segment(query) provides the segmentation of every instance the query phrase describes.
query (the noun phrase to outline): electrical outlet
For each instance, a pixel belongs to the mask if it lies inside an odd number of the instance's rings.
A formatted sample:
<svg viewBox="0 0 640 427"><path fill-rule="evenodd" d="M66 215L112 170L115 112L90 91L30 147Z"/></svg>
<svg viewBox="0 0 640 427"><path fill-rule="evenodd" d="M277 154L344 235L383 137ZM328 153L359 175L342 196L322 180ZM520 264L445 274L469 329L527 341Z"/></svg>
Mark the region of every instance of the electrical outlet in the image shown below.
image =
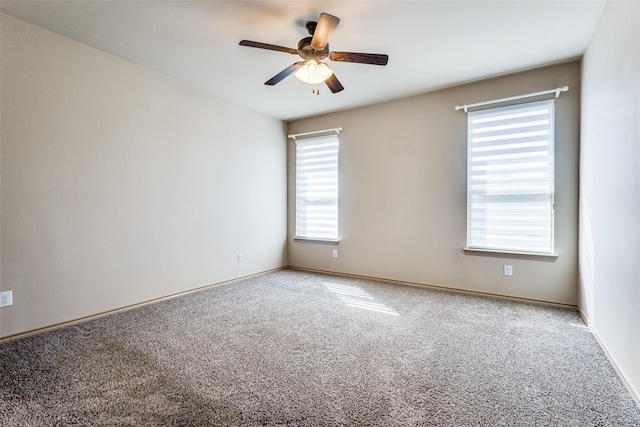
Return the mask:
<svg viewBox="0 0 640 427"><path fill-rule="evenodd" d="M503 265L503 271L505 276L513 276L513 269L512 265Z"/></svg>
<svg viewBox="0 0 640 427"><path fill-rule="evenodd" d="M332 253L333 258L337 258L338 256L338 250L336 249L334 249Z"/></svg>
<svg viewBox="0 0 640 427"><path fill-rule="evenodd" d="M12 291L3 291L5 292L0 292L0 307L10 306L13 304L12 297Z"/></svg>
<svg viewBox="0 0 640 427"><path fill-rule="evenodd" d="M238 253L237 256L237 262L243 262L243 260L244 258L242 253Z"/></svg>

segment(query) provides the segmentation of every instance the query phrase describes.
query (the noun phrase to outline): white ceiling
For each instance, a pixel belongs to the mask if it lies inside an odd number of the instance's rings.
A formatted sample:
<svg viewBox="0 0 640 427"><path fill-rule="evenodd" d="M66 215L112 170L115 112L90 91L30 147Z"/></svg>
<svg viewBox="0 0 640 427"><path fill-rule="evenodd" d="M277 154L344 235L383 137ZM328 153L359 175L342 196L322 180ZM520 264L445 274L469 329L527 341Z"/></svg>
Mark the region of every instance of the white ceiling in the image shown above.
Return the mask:
<svg viewBox="0 0 640 427"><path fill-rule="evenodd" d="M494 1L477 0L401 1L379 0L327 1L65 1L0 1L0 11L177 79L206 92L280 119L289 120L418 94L465 82L580 57L586 49L607 0L510 0ZM386 67L328 61L346 90L333 95L325 86L320 86L320 96L313 95L309 86L290 76L275 86L264 86L264 82L300 58L296 55L239 46L239 40L246 39L295 48L301 38L308 36L303 24L316 19L322 11L337 16L342 20L330 40L330 50L389 54L389 63Z"/></svg>

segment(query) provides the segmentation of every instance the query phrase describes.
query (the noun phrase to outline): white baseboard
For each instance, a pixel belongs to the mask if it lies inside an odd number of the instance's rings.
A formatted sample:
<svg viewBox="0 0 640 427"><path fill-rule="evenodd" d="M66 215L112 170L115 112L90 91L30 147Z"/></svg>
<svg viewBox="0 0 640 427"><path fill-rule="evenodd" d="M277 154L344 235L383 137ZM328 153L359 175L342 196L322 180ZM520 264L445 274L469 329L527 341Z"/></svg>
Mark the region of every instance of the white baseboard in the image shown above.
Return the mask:
<svg viewBox="0 0 640 427"><path fill-rule="evenodd" d="M591 323L580 307L577 307L578 312L589 329L600 347L617 374L621 381L629 392L639 409L640 409L640 391L636 391L633 387L627 380L624 373L619 366L614 358L598 335L596 330L592 327Z"/></svg>
<svg viewBox="0 0 640 427"><path fill-rule="evenodd" d="M576 305L521 297L504 295L493 293L470 290L446 286L421 283L399 280L370 276L337 272L288 265L288 269L299 271L304 271L314 273L318 273L336 276L346 277L383 282L407 286L410 286L443 291L457 293L487 297L521 302L534 304L578 310Z"/></svg>
<svg viewBox="0 0 640 427"><path fill-rule="evenodd" d="M0 344L10 341L23 338L52 330L77 324L102 317L120 312L174 298L201 291L207 289L235 282L252 277L258 276L277 271L287 269L287 266L283 266L272 269L251 274L215 283L192 289L160 297L107 311L93 314L86 316L46 326L39 328L13 334L4 337L0 337Z"/></svg>

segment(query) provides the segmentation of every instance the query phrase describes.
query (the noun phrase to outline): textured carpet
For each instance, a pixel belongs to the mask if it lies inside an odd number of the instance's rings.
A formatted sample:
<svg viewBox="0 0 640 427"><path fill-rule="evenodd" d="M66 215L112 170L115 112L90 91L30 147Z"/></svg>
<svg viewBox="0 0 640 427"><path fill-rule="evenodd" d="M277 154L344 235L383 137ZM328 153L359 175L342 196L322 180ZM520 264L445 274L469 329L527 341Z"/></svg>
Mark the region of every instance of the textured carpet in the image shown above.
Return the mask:
<svg viewBox="0 0 640 427"><path fill-rule="evenodd" d="M379 282L286 270L255 277L0 345L0 425L5 426L147 426L290 425L295 426L350 425L393 426L640 426L640 411L577 313L571 310Z"/></svg>

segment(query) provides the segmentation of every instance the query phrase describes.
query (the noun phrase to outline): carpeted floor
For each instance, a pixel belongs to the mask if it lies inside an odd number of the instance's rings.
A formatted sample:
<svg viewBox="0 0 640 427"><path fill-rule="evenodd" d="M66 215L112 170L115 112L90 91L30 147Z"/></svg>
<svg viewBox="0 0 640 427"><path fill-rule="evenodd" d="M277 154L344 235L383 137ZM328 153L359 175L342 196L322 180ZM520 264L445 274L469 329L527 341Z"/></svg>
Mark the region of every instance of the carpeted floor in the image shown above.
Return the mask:
<svg viewBox="0 0 640 427"><path fill-rule="evenodd" d="M0 345L0 425L5 426L253 426L263 425L334 426L640 426L640 411L577 313L571 310L372 281L285 270L259 276Z"/></svg>

